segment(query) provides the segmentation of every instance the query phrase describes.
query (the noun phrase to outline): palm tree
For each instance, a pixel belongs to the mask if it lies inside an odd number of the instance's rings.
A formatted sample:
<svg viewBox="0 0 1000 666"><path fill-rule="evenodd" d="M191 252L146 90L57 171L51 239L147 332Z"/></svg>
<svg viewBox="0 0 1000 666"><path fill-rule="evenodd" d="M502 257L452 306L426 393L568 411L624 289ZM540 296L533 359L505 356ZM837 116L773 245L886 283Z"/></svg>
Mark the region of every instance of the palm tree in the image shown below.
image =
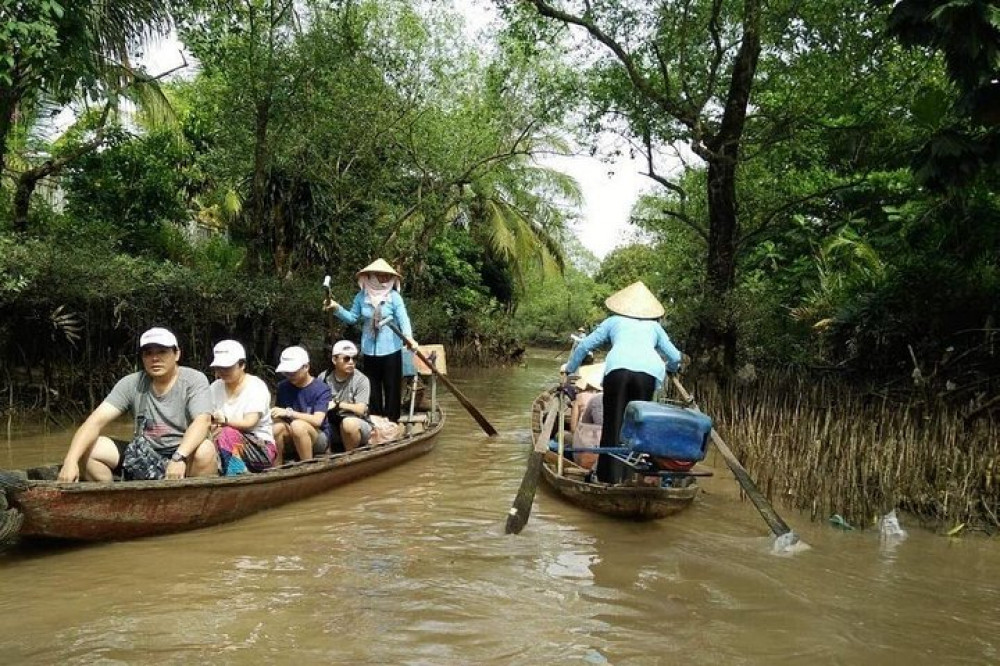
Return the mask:
<svg viewBox="0 0 1000 666"><path fill-rule="evenodd" d="M518 156L480 174L468 185L453 210L453 218L466 223L472 236L484 244L492 255L508 266L522 289L529 262L540 265L546 274L565 268L560 239L571 210L580 207L582 199L578 183L567 174L536 164L532 158Z"/></svg>
<svg viewBox="0 0 1000 666"><path fill-rule="evenodd" d="M129 51L170 27L174 0L64 0L60 3L36 0L16 3L10 16L5 18L7 27L16 23L27 27L17 33L0 25L0 50L6 57L0 59L0 175L4 171L9 140L16 125L36 116L37 111L55 104L66 104L75 99L107 99L127 88L143 82L142 77L129 63ZM137 94L148 94L149 85L147 89Z"/></svg>

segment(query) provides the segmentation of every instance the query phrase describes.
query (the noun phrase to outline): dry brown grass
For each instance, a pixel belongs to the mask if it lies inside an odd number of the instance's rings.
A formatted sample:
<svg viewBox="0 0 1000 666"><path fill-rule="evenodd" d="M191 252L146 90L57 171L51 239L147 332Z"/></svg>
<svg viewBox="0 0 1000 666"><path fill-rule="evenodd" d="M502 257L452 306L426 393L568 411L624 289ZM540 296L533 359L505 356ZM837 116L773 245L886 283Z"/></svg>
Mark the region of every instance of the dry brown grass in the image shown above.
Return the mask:
<svg viewBox="0 0 1000 666"><path fill-rule="evenodd" d="M750 385L700 386L698 399L703 409L714 417L717 430L749 470L761 489L773 500L809 512L813 521L839 514L856 526L871 527L876 518L897 507L917 516L926 525L942 530L961 525L995 534L1000 528L1000 487L995 476L1000 469L1000 424L987 418L967 425L960 410L944 407L929 411L922 402L894 402L887 398L852 392L834 381L769 378Z"/></svg>

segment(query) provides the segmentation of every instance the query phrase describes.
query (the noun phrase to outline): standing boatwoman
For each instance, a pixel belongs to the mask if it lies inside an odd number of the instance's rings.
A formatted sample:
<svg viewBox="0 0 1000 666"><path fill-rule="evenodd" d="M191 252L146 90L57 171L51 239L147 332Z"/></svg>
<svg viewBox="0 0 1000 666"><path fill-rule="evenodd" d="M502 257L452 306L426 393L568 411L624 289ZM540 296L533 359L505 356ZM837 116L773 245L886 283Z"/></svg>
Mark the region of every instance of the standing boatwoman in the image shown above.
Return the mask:
<svg viewBox="0 0 1000 666"><path fill-rule="evenodd" d="M346 324L358 324L362 330L361 347L364 374L369 378L371 386L369 413L383 416L395 422L399 420L401 408L402 366L402 344L413 350L418 344L413 340L411 323L403 300L399 292L401 276L388 262L380 258L359 271L357 275L360 290L355 297L350 309L346 309L332 299L325 301L324 310L332 309L335 315ZM384 323L387 318L391 319L405 336L403 341Z"/></svg>
<svg viewBox="0 0 1000 666"><path fill-rule="evenodd" d="M610 341L611 348L606 358L603 380L603 406L604 416L600 443L601 447L617 447L625 409L629 402L635 400L651 401L657 387L662 385L666 371L675 372L680 368L681 355L657 320L665 314L664 308L646 286L639 281L611 295L604 303L613 314L607 318L593 331L577 344L564 368L566 373L575 373L588 353ZM620 468L610 456L601 455L597 467L598 479L607 483L619 483ZM667 358L665 364L660 354Z"/></svg>

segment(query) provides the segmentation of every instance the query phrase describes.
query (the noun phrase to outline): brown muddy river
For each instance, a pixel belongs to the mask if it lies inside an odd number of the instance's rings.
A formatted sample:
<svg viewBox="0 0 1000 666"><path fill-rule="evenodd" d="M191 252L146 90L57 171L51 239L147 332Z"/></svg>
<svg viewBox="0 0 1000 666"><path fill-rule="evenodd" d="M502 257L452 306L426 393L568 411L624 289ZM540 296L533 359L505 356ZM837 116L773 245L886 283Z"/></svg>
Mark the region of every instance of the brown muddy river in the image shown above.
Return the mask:
<svg viewBox="0 0 1000 666"><path fill-rule="evenodd" d="M925 532L901 517L910 537L893 547L880 542L877 533L842 532L779 507L783 516L813 549L793 556L771 555L767 528L751 505L740 501L735 481L713 453L708 460L718 471L690 510L655 523L626 523L585 513L540 490L528 525L520 536L503 535L504 518L521 479L530 439L528 413L531 399L552 379L559 363L550 351L529 355L527 367L454 374L454 381L502 433L486 439L454 399L444 397L450 420L434 451L414 462L308 500L262 513L236 523L173 536L73 548L17 549L0 552L0 664L247 663L304 664L851 664L1000 664L1000 542L979 538L950 539ZM70 432L51 432L0 439L0 467L20 467L61 460Z"/></svg>

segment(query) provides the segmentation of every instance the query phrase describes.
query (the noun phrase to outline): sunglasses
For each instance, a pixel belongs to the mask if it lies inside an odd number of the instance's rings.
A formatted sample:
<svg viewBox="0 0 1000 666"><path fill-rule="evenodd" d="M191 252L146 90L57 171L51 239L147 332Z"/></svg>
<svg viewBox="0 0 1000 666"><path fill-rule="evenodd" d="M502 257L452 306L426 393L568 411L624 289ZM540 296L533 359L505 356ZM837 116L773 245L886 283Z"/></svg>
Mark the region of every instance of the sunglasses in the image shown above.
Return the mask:
<svg viewBox="0 0 1000 666"><path fill-rule="evenodd" d="M335 356L334 358L337 360L344 362L349 362L354 363L356 359L352 356Z"/></svg>

